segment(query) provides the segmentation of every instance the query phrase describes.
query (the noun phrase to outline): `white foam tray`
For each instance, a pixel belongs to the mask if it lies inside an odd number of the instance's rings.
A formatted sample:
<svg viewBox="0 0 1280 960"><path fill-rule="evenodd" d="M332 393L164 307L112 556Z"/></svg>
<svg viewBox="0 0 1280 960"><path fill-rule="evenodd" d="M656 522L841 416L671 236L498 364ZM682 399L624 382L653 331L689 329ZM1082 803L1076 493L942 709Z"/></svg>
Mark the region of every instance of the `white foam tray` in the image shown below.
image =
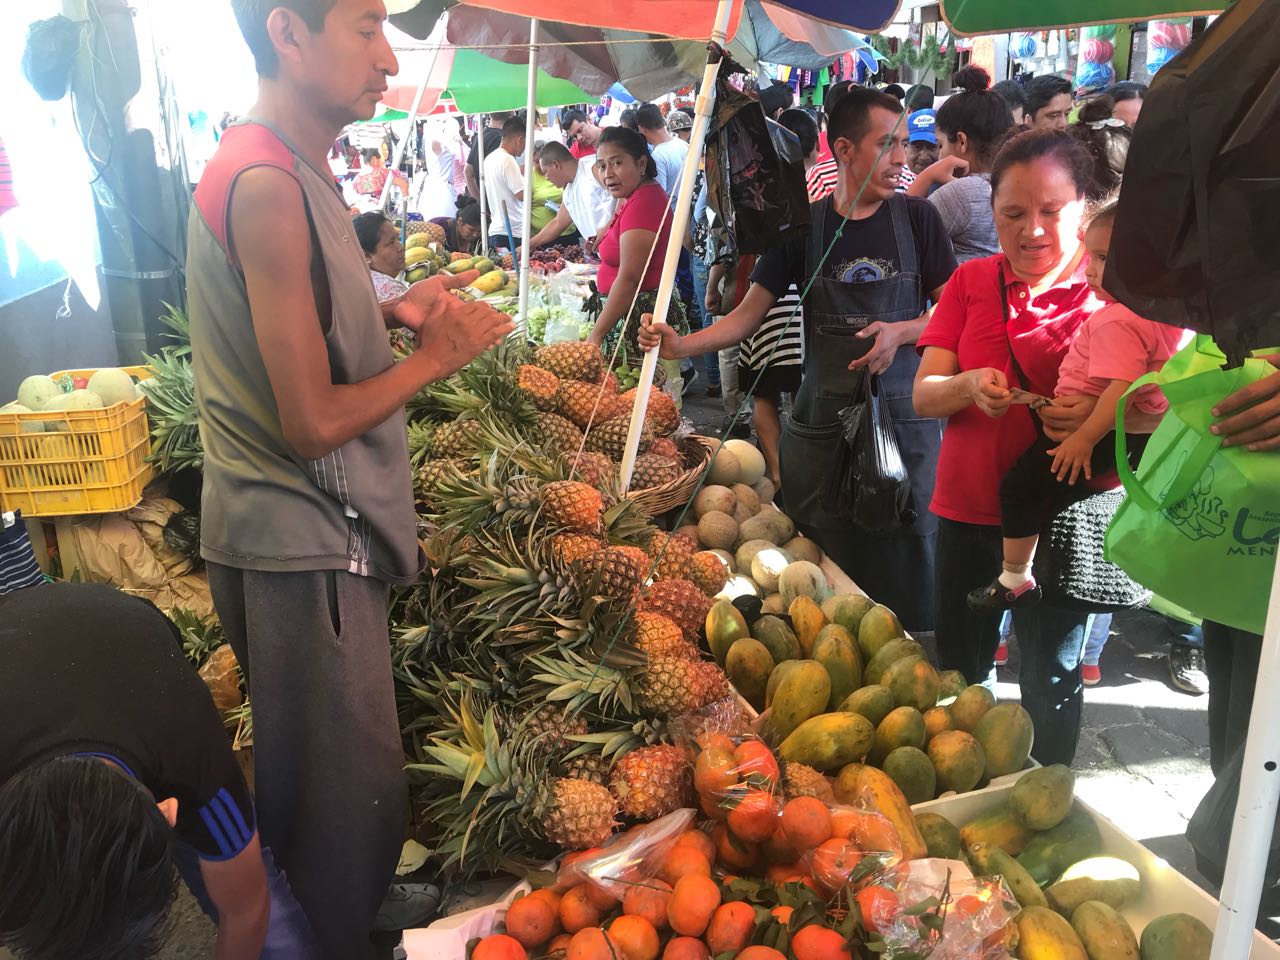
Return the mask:
<svg viewBox="0 0 1280 960"><path fill-rule="evenodd" d="M1103 843L1101 854L1126 860L1138 869L1142 882L1142 892L1138 899L1121 911L1139 938L1148 921L1169 913L1186 913L1199 919L1211 929L1216 925L1219 902L1177 871L1164 860L1124 833L1111 821L1078 798L1076 802L1093 817L1099 828ZM935 800L916 805L912 808L915 813L931 812L942 815L959 827L1006 803L1016 776L1005 778L988 789ZM1275 960L1280 957L1280 948L1256 930L1248 960Z"/></svg>

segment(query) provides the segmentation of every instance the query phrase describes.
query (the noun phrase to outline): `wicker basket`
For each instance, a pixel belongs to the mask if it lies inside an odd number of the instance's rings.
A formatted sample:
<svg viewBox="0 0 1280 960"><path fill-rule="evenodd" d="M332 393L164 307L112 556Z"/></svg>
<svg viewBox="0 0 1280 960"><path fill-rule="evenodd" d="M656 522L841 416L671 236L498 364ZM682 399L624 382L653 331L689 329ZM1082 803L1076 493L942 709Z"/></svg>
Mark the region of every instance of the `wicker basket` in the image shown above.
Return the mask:
<svg viewBox="0 0 1280 960"><path fill-rule="evenodd" d="M685 505L692 499L704 472L710 464L717 441L698 435L691 435L680 444L686 472L674 481L655 487L630 491L627 495L648 517L654 517Z"/></svg>

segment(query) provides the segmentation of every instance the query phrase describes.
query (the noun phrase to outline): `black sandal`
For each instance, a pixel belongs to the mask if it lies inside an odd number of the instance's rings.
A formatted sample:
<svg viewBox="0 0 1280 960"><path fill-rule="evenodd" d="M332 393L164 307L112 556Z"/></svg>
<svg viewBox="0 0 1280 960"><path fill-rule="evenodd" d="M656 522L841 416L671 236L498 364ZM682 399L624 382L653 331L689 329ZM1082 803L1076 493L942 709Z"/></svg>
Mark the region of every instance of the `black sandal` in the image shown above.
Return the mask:
<svg viewBox="0 0 1280 960"><path fill-rule="evenodd" d="M998 613L1008 609L1016 609L1036 605L1042 598L1042 589L1033 579L1018 588L1008 588L997 579L986 587L969 592L967 602L970 609L980 613Z"/></svg>

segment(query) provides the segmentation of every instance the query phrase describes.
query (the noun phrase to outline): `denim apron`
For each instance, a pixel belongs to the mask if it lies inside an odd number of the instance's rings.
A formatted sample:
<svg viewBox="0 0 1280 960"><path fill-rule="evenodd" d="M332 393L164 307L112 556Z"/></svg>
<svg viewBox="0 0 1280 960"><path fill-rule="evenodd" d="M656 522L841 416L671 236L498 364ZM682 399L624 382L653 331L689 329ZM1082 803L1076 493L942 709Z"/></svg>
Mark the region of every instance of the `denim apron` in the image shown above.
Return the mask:
<svg viewBox="0 0 1280 960"><path fill-rule="evenodd" d="M905 197L888 199L900 273L888 279L852 284L817 275L805 299L806 343L803 380L782 435L779 455L786 512L872 599L892 607L909 630L933 630L934 550L937 522L929 510L941 444L943 421L917 417L910 398L919 361L914 345L900 346L890 368L880 375L879 383L912 484L912 503L918 517L913 525L887 534L871 534L829 516L819 500L840 435L839 411L848 406L862 373L850 372L848 364L869 351L874 341L854 336L874 320L889 323L914 320L924 314L927 304ZM806 275L814 276L824 251L824 225L833 208L829 197L814 205L806 256Z"/></svg>

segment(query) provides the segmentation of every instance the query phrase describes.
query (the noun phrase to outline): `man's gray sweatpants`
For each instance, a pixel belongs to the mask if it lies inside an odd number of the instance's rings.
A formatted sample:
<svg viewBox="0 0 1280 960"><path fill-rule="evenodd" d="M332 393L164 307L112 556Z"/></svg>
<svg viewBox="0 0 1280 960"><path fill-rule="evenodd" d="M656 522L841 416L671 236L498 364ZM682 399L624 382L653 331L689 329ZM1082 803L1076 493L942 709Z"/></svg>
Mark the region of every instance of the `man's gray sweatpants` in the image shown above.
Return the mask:
<svg viewBox="0 0 1280 960"><path fill-rule="evenodd" d="M256 810L262 843L270 847L326 954L332 960L362 960L379 956L369 937L373 921L392 881L404 837L407 809L407 789L392 680L387 622L388 586L383 582L338 571L261 572L207 564L215 607L247 681L252 703Z"/></svg>

